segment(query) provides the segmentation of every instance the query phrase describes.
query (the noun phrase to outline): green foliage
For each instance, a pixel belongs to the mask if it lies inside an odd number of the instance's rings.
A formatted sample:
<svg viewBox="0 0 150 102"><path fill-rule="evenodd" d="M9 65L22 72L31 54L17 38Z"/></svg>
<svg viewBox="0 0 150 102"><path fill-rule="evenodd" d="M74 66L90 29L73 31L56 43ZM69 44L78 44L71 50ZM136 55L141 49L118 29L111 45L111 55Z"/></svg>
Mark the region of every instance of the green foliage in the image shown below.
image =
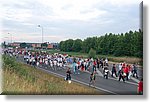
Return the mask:
<svg viewBox="0 0 150 102"><path fill-rule="evenodd" d="M5 47L7 46L5 41L1 43L1 47L3 48L7 48Z"/></svg>
<svg viewBox="0 0 150 102"><path fill-rule="evenodd" d="M75 40L74 40L72 48L72 51L77 52L81 51L82 44L82 40L81 39L77 39Z"/></svg>
<svg viewBox="0 0 150 102"><path fill-rule="evenodd" d="M41 46L43 48L47 48L48 44L46 43L42 43Z"/></svg>
<svg viewBox="0 0 150 102"><path fill-rule="evenodd" d="M91 48L88 54L88 57L91 58L95 58L96 54L96 51L92 48Z"/></svg>
<svg viewBox="0 0 150 102"><path fill-rule="evenodd" d="M59 45L59 47L61 51L70 52L82 52L87 53L89 52L91 48L95 49L97 54L107 55L122 56L128 56L143 57L143 33L140 29L139 31L134 31L136 32L131 31L127 32L124 34L123 33L119 34L115 34L109 33L110 34L105 34L105 36L95 37L89 37L85 39L83 41L80 39L73 40L71 39L65 41L61 41Z"/></svg>
<svg viewBox="0 0 150 102"><path fill-rule="evenodd" d="M16 73L20 76L22 76L30 82L35 82L36 78L35 80L35 76L29 74L29 73L26 69L22 68L20 68L20 64L15 61L16 59L13 57L11 57L7 55L4 55L2 56L3 60L3 64L4 68L3 66L4 70L9 70Z"/></svg>
<svg viewBox="0 0 150 102"><path fill-rule="evenodd" d="M75 40L69 39L65 41L61 41L59 45L60 50L69 52L72 51L73 51L72 48L74 41Z"/></svg>
<svg viewBox="0 0 150 102"><path fill-rule="evenodd" d="M24 42L25 43L20 43L20 47L22 48L26 48L27 46L28 45Z"/></svg>

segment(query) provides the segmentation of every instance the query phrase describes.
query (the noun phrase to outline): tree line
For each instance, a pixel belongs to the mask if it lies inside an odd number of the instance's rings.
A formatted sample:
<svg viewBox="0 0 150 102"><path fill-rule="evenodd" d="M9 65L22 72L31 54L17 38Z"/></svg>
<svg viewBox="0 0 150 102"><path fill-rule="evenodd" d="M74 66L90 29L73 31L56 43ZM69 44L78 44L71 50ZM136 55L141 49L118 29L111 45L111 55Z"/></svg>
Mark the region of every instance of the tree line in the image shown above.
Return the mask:
<svg viewBox="0 0 150 102"><path fill-rule="evenodd" d="M75 39L77 40L70 39L63 41L62 40L59 44L59 47L61 51L70 52L80 52L87 53L91 50L89 49L93 49L95 50L97 54L107 55L122 56L128 56L143 57L143 33L140 29L139 31L130 31L125 33L117 34L113 34L111 33L107 34L107 32L104 36L96 37L89 37L83 40L83 41L80 39Z"/></svg>

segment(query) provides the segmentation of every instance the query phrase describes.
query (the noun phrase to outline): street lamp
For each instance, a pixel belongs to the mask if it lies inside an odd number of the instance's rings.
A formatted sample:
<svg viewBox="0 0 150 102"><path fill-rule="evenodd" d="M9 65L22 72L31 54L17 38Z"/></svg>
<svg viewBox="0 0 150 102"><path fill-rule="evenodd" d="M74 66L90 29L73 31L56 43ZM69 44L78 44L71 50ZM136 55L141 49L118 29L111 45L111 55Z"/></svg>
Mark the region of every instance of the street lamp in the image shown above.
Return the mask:
<svg viewBox="0 0 150 102"><path fill-rule="evenodd" d="M42 44L43 42L43 27L40 25L37 26L41 28L42 36Z"/></svg>
<svg viewBox="0 0 150 102"><path fill-rule="evenodd" d="M12 44L12 33L7 33L10 34L11 42Z"/></svg>

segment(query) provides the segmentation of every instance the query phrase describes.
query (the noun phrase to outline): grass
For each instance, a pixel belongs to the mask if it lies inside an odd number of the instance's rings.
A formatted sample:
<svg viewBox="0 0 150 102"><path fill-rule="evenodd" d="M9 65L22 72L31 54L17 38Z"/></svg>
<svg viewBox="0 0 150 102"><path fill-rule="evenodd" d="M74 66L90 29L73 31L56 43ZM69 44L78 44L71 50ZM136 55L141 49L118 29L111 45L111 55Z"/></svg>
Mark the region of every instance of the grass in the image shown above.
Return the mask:
<svg viewBox="0 0 150 102"><path fill-rule="evenodd" d="M4 77L3 84L3 93L1 94L39 94L58 95L75 95L79 94L86 95L90 95L95 94L93 95L103 94L107 94L101 91L97 91L96 89L85 86L75 82L73 82L70 84L62 78L52 75L48 74L48 73L43 71L39 69L37 69L25 64L16 62L17 61L13 61L13 66L12 66L8 63L6 63L6 59L12 60L5 56L6 57L4 62L3 65L3 79ZM19 65L19 70L17 69L16 71L15 67L16 69ZM24 71L26 72L23 72Z"/></svg>

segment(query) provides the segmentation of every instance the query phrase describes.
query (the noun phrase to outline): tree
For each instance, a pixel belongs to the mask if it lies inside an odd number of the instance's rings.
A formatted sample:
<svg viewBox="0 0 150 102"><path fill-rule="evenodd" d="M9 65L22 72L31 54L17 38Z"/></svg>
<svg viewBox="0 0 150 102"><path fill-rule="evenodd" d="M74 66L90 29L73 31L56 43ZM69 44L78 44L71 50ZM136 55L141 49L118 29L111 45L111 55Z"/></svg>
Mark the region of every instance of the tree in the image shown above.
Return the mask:
<svg viewBox="0 0 150 102"><path fill-rule="evenodd" d="M7 46L5 41L2 43L1 44L2 48L6 48L6 46Z"/></svg>
<svg viewBox="0 0 150 102"><path fill-rule="evenodd" d="M131 56L142 57L143 55L143 33L140 29L139 31L134 31L136 32L131 31L127 32L123 34L124 33L118 34L113 34L111 33L107 34L107 32L104 36L96 37L89 37L85 39L82 41L81 39L77 39L75 40L69 39L65 41L61 41L59 45L60 50L63 51L67 51L71 52L72 51L77 52L81 52L81 51L85 53L89 53L91 49L91 48L95 50L98 54L110 55L121 56Z"/></svg>
<svg viewBox="0 0 150 102"><path fill-rule="evenodd" d="M64 49L68 52L71 52L72 50L72 48L74 41L73 39L70 39L66 40L66 49Z"/></svg>
<svg viewBox="0 0 150 102"><path fill-rule="evenodd" d="M27 46L28 45L24 42L25 43L20 43L20 47L22 48L26 48Z"/></svg>
<svg viewBox="0 0 150 102"><path fill-rule="evenodd" d="M88 54L88 57L91 58L95 58L96 54L96 51L92 48L91 48Z"/></svg>
<svg viewBox="0 0 150 102"><path fill-rule="evenodd" d="M59 44L59 49L62 51L66 51L64 50L65 46L65 44L64 46L65 41L61 41Z"/></svg>
<svg viewBox="0 0 150 102"><path fill-rule="evenodd" d="M75 39L72 47L72 50L76 52L80 52L81 50L82 44L82 40L80 39L76 39L76 41Z"/></svg>
<svg viewBox="0 0 150 102"><path fill-rule="evenodd" d="M82 47L82 52L88 53L90 50L90 48L96 49L97 48L97 44L96 40L97 42L97 37L90 37L86 38L83 42Z"/></svg>
<svg viewBox="0 0 150 102"><path fill-rule="evenodd" d="M43 48L47 48L48 44L46 43L42 43L41 46Z"/></svg>

